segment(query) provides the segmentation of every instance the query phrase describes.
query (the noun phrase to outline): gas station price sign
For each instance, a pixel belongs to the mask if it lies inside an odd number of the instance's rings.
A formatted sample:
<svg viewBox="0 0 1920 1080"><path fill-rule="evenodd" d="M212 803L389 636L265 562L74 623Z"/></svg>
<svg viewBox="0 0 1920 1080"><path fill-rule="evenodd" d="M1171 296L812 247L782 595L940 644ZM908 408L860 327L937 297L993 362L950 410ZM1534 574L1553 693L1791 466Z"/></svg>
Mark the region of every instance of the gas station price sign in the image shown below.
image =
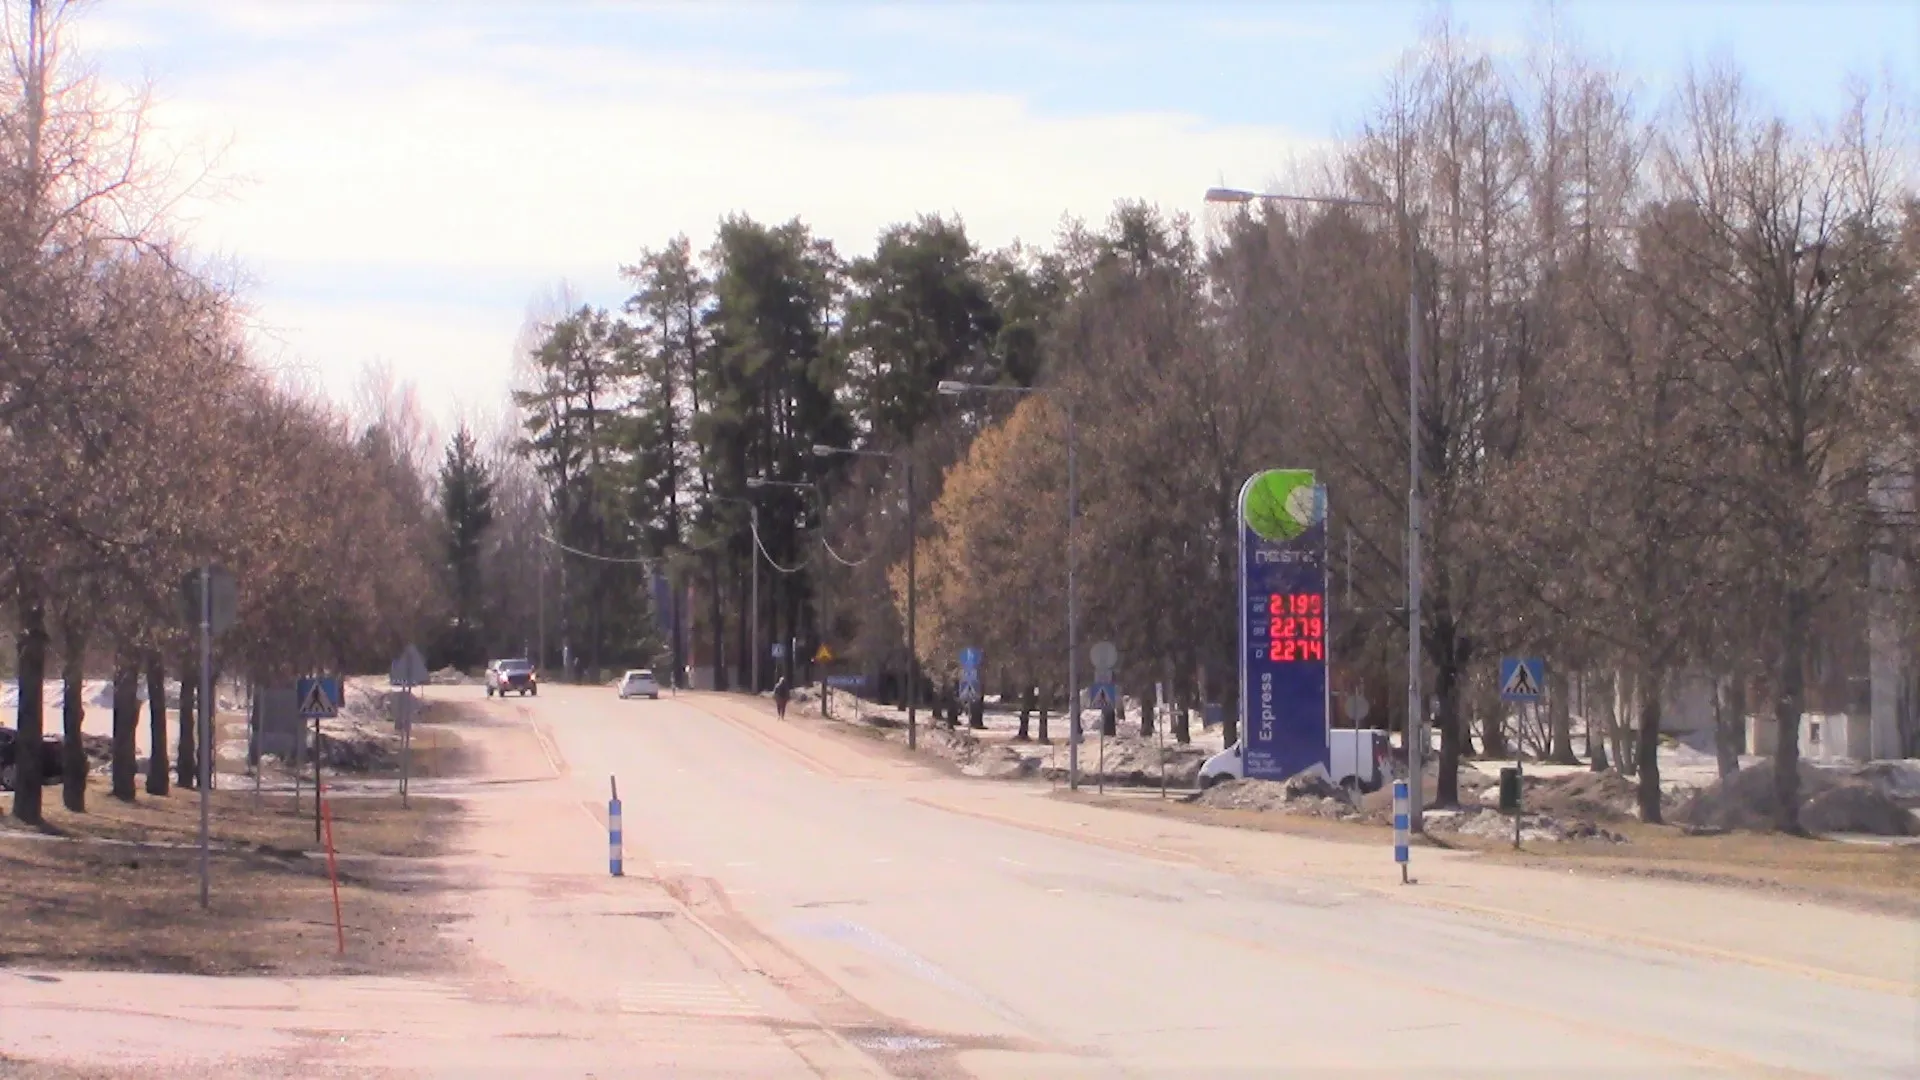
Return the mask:
<svg viewBox="0 0 1920 1080"><path fill-rule="evenodd" d="M1276 663L1325 662L1325 597L1320 593L1267 593L1268 633L1268 661Z"/></svg>
<svg viewBox="0 0 1920 1080"><path fill-rule="evenodd" d="M1328 731L1326 539L1324 493L1308 470L1268 470L1249 479L1241 491L1241 700L1245 774L1254 778L1283 779L1327 758Z"/></svg>

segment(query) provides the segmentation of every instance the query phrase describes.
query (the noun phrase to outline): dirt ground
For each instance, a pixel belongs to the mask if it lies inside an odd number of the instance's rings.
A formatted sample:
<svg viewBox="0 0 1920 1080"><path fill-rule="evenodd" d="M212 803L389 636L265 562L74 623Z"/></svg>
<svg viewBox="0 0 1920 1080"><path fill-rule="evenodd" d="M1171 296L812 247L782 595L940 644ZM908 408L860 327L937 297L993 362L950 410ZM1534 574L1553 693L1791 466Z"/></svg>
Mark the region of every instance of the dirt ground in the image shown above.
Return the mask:
<svg viewBox="0 0 1920 1080"><path fill-rule="evenodd" d="M228 773L211 796L211 908L203 912L198 903L198 793L177 788L165 797L142 794L131 805L112 798L105 778L90 777L86 814L71 814L61 806L58 786L47 788L46 826L35 830L9 817L0 818L0 876L10 883L10 931L0 937L0 964L35 968L149 971L207 974L414 974L437 970L452 961L440 930L445 921L423 897L451 887L444 874L426 861L448 850L460 826L460 811L452 801L416 796L405 809L396 796L329 799L347 947L337 956L332 894L323 846L315 842L312 795L254 794L246 778ZM436 726L459 720L450 705L415 726L415 776L455 775L467 759L457 734Z"/></svg>

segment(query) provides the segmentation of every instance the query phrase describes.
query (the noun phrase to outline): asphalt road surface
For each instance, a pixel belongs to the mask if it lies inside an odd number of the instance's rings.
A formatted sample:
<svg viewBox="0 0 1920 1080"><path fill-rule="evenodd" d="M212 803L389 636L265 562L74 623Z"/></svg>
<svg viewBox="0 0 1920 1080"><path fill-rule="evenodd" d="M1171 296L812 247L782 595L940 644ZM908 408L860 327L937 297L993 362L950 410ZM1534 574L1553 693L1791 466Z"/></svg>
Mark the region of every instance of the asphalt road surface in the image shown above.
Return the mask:
<svg viewBox="0 0 1920 1080"><path fill-rule="evenodd" d="M1354 887L1351 878L1292 869L1278 853L1314 843L1213 829L1251 854L1226 859L1174 857L1173 831L1204 828L1060 803L1041 787L959 781L874 747L780 723L755 703L706 695L624 702L607 689L546 686L538 698L483 704L498 723L490 769L501 782L468 790L477 824L457 865L476 880L460 909L482 967L462 980L274 983L307 1030L332 1024L340 1045L322 1054L266 1021L228 1061L324 1062L339 1075L1194 1077L1344 1076L1920 1077L1920 979L1920 934L1829 912L1806 916L1871 941L1888 979L1674 948L1399 900L1387 854L1343 849L1340 858L1379 858L1380 888ZM611 777L622 798L626 876L608 875L605 818ZM169 985L170 1002L202 1001L213 1019L220 993L260 999L229 980L221 991ZM0 979L0 1006L34 1007L24 988ZM1658 893L1695 898L1711 923L1716 890ZM1779 903L1728 915L1747 920L1800 909ZM1123 842L1102 822L1123 817L1137 839ZM1446 874L1416 888L1444 898Z"/></svg>
<svg viewBox="0 0 1920 1080"><path fill-rule="evenodd" d="M849 765L820 746L773 744L759 732L772 723L738 706L714 714L677 700L621 702L605 691L551 690L536 705L584 798L597 802L607 775L620 778L627 845L641 873L652 873L699 898L761 967L785 966L795 1004L874 1030L848 1038L898 1069L955 1068L982 1075L1333 1075L1416 1069L1420 1075L1668 1075L1783 1071L1848 1077L1914 1075L1920 1008L1912 996L1871 992L1784 973L1633 949L1407 906L1312 879L1236 876L958 814L915 801L917 769L880 758Z"/></svg>

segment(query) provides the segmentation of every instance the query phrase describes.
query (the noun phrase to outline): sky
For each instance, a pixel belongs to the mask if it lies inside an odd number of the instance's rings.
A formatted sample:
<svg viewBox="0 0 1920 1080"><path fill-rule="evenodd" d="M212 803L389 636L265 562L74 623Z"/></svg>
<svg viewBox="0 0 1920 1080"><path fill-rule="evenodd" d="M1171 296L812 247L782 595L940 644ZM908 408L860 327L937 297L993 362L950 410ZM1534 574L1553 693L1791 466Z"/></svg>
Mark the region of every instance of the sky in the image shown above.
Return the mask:
<svg viewBox="0 0 1920 1080"><path fill-rule="evenodd" d="M1259 186L1356 129L1377 103L1390 70L1443 8L1430 1L1020 3L627 3L532 0L92 0L70 32L69 48L113 82L152 85L155 144L195 182L178 209L179 227L199 251L240 267L260 358L304 375L344 402L369 363L383 363L418 387L440 423L500 413L520 329L530 309L564 280L581 300L614 307L628 294L618 269L682 232L704 247L721 217L736 212L773 222L798 216L849 256L868 250L883 227L928 211L960 216L979 243L1048 242L1067 215L1098 221L1123 197L1198 214L1208 185ZM1905 2L1514 1L1450 4L1464 30L1517 62L1530 38L1558 32L1629 75L1644 101L1657 102L1690 63L1732 59L1787 116L1834 112L1850 75L1920 83L1920 4Z"/></svg>

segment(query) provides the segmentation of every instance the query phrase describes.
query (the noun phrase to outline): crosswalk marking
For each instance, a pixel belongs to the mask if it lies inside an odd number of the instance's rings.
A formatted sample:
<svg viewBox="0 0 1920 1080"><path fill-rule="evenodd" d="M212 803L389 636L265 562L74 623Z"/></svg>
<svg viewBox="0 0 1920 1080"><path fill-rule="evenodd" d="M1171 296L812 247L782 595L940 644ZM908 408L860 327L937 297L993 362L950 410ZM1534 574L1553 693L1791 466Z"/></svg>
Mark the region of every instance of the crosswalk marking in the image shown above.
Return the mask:
<svg viewBox="0 0 1920 1080"><path fill-rule="evenodd" d="M720 985L697 983L648 983L623 986L619 994L619 1009L622 1013L741 1017L762 1015L761 1011L730 988Z"/></svg>

